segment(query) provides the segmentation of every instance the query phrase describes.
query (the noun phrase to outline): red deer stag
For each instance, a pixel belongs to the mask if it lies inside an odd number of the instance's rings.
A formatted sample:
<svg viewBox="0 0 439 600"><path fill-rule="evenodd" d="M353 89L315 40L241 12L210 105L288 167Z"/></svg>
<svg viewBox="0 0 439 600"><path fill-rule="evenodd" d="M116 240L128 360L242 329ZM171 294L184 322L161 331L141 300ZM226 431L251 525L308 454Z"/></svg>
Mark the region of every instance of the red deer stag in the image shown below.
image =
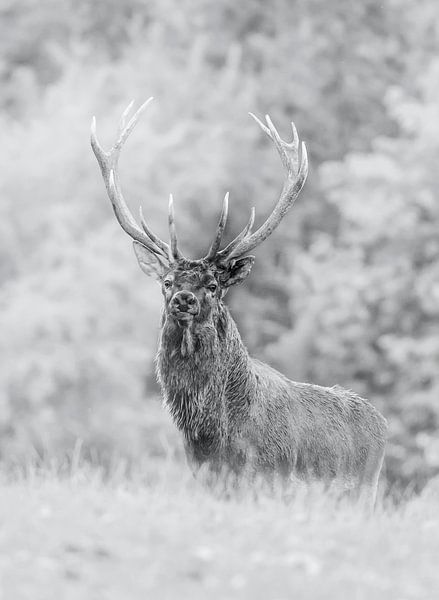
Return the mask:
<svg viewBox="0 0 439 600"><path fill-rule="evenodd" d="M358 497L374 502L385 447L386 421L367 400L339 387L327 388L307 383L293 382L266 364L250 357L223 299L229 287L243 282L250 273L254 260L248 253L267 238L277 227L294 202L306 181L308 166L306 148L302 141L300 156L298 135L292 123L293 140L290 144L282 140L268 115L265 124L251 115L275 145L287 173L279 200L267 220L253 233L254 209L246 226L226 247L220 249L228 212L228 194L224 197L220 219L213 241L205 257L198 260L185 259L178 247L172 196L169 201L170 246L151 231L140 212L141 228L132 216L123 197L118 177L118 161L121 149L151 98L127 121L132 104L123 114L117 140L109 152L104 151L97 139L95 119L92 124L91 145L100 167L109 198L119 224L134 239L134 250L142 271L158 280L162 289L164 304L157 360L157 372L165 402L179 430L183 432L187 458L194 471L204 464L209 472L216 473L224 469L238 478L244 475L278 476L284 480L296 478L306 481L321 480L326 484L343 482Z"/></svg>

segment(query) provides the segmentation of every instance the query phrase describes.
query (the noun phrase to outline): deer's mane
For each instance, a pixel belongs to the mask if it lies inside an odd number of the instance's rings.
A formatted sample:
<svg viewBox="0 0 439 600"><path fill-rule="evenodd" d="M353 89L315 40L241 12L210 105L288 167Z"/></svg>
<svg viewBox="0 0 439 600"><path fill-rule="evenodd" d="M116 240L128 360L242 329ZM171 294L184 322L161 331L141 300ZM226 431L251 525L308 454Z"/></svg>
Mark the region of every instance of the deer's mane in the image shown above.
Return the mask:
<svg viewBox="0 0 439 600"><path fill-rule="evenodd" d="M196 439L202 436L216 439L217 443L226 435L227 421L226 417L225 392L230 384L229 374L234 370L230 356L235 356L236 349L246 355L246 351L239 336L236 326L226 306L220 301L214 320L206 323L194 323L189 332L168 318L163 320L156 363L158 380L164 392L165 401L179 429L183 431L188 438ZM193 349L191 353L186 352L188 335Z"/></svg>

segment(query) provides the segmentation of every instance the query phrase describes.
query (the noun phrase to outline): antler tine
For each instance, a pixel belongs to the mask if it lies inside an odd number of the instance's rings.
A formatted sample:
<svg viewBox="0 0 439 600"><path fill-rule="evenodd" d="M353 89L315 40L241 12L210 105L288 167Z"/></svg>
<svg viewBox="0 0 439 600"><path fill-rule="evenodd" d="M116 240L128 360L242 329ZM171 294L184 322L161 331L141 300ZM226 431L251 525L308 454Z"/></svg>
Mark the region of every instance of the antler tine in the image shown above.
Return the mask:
<svg viewBox="0 0 439 600"><path fill-rule="evenodd" d="M228 214L228 206L229 192L227 192L223 200L222 209L220 217L214 239L206 256L204 260L211 260L215 258L219 249L227 220Z"/></svg>
<svg viewBox="0 0 439 600"><path fill-rule="evenodd" d="M139 242L152 252L156 254L159 254L166 258L169 258L161 250L161 249L154 244L152 244L150 240L138 226L131 213L123 197L121 190L116 181L116 176L114 170L111 169L106 185L108 193L114 212L119 223L124 230L129 235L135 240Z"/></svg>
<svg viewBox="0 0 439 600"><path fill-rule="evenodd" d="M253 249L268 237L274 230L291 207L299 194L305 182L308 172L308 161L306 147L304 142L301 143L301 159L299 164L299 154L298 150L299 140L294 124L292 122L293 136L293 141L289 143L282 140L268 115L266 115L266 121L267 125L263 124L255 115L249 113L274 143L279 154L282 162L287 171L287 176L279 199L271 214L261 226L252 235L244 237L225 257L227 259L239 257Z"/></svg>
<svg viewBox="0 0 439 600"><path fill-rule="evenodd" d="M282 140L273 124L269 115L265 116L269 131L269 136L274 142L280 156L283 164L287 171L289 176L293 176L297 175L298 165L298 141L299 141L296 129L294 123L291 123L293 130L293 140L291 143L287 143ZM287 148L291 152L291 157L286 152Z"/></svg>
<svg viewBox="0 0 439 600"><path fill-rule="evenodd" d="M249 221L243 230L222 250L217 253L217 257L221 259L227 257L228 254L231 253L234 248L249 235L253 226L255 217L255 209L256 208L252 207Z"/></svg>
<svg viewBox="0 0 439 600"><path fill-rule="evenodd" d="M153 243L157 245L165 254L171 260L171 251L169 245L163 241L151 231L146 222L144 218L142 207L140 205L139 209L141 224L144 231Z"/></svg>
<svg viewBox="0 0 439 600"><path fill-rule="evenodd" d="M141 115L153 99L153 97L150 97L140 106L131 118L126 126L125 125L126 119L133 105L133 100L129 104L122 115L120 123L120 132L119 137L114 146L112 150L115 153L116 161L119 156L120 151L123 145L133 130L137 123Z"/></svg>
<svg viewBox="0 0 439 600"><path fill-rule="evenodd" d="M116 217L123 230L153 253L161 256L169 262L169 254L165 248L166 244L148 230L142 231L130 211L125 201L120 187L117 167L121 148L134 128L140 116L152 100L152 96L139 107L126 125L126 120L134 102L130 103L123 113L119 125L118 138L109 152L104 151L97 138L95 116L92 120L91 131L91 145L101 170L102 176Z"/></svg>
<svg viewBox="0 0 439 600"><path fill-rule="evenodd" d="M126 120L128 116L131 111L134 104L134 100L131 100L131 101L126 108L122 114L121 117L119 124L118 136L120 137L123 131L126 127ZM152 99L152 98L153 97L149 98L147 102L149 103Z"/></svg>
<svg viewBox="0 0 439 600"><path fill-rule="evenodd" d="M173 258L177 260L183 257L181 253L178 248L178 244L175 225L174 207L173 202L173 197L170 193L169 200L169 212L168 216L169 228L171 247L171 253Z"/></svg>

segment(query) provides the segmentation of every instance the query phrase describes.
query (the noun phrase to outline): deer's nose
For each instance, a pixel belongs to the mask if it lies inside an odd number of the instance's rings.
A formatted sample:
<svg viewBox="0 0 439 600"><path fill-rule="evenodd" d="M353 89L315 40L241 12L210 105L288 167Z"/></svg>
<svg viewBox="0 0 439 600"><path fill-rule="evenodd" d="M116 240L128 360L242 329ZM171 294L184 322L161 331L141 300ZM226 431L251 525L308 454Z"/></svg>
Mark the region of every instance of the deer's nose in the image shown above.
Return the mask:
<svg viewBox="0 0 439 600"><path fill-rule="evenodd" d="M198 310L198 301L196 297L192 292L186 291L180 291L173 295L171 302L172 307L180 311L193 312Z"/></svg>

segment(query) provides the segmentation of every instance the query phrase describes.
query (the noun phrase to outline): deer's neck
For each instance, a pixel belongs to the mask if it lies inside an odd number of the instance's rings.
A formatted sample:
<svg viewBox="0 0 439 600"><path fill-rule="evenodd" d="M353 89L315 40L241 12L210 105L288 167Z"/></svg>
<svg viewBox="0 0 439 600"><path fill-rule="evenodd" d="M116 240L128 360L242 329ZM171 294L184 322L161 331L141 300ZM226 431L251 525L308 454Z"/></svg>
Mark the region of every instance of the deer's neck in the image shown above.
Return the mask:
<svg viewBox="0 0 439 600"><path fill-rule="evenodd" d="M174 322L165 318L161 332L159 349L157 359L157 371L164 397L176 424L188 441L204 443L206 453L210 454L224 447L232 425L236 427L239 422L239 416L248 406L249 391L251 376L250 359L240 337L236 326L225 305L221 305L218 313L209 324L200 324L192 323L190 333Z"/></svg>

